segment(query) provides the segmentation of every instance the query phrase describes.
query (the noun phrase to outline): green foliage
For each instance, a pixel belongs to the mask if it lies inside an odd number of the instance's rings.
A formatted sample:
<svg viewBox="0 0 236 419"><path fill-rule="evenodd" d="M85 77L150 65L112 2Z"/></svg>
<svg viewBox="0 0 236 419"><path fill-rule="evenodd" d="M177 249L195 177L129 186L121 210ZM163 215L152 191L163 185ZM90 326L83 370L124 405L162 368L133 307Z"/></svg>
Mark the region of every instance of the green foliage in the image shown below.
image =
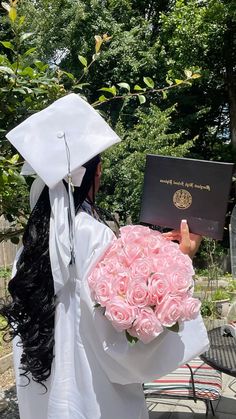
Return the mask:
<svg viewBox="0 0 236 419"><path fill-rule="evenodd" d="M152 104L148 110L137 110L135 117L136 122L133 129L126 132L122 123L118 123L116 128L123 140L115 149L112 148L105 153L103 159L103 170L104 180L100 197L100 201L103 206L110 211L119 213L121 219L124 223L130 216L133 222L138 222L140 207L140 201L142 189L144 171L146 158L146 154L154 154L178 156L182 156L187 155L189 149L192 145L192 141L181 145L181 137L182 133L170 133L171 115L174 111L174 107L170 108L163 112L156 106Z"/></svg>
<svg viewBox="0 0 236 419"><path fill-rule="evenodd" d="M229 293L223 288L219 288L221 287L217 288L215 292L212 295L212 301L216 301L229 299Z"/></svg>
<svg viewBox="0 0 236 419"><path fill-rule="evenodd" d="M128 341L131 345L136 344L134 343L138 342L139 339L136 337L130 335L127 330L125 331L126 337Z"/></svg>
<svg viewBox="0 0 236 419"><path fill-rule="evenodd" d="M236 292L236 280L233 280L229 281L229 283L227 289L228 292Z"/></svg>
<svg viewBox="0 0 236 419"><path fill-rule="evenodd" d="M206 299L202 301L201 308L201 315L204 317L209 317L213 314L215 309L214 304L211 300L208 300Z"/></svg>
<svg viewBox="0 0 236 419"><path fill-rule="evenodd" d="M199 274L204 275L202 276L207 276L209 280L218 280L219 276L223 274L222 264L222 260L226 252L220 243L210 238L204 237L198 253L198 258L197 262L199 266L207 267L204 269L198 270Z"/></svg>
<svg viewBox="0 0 236 419"><path fill-rule="evenodd" d="M186 133L190 132L192 136L199 135L193 150L195 156L200 156L206 159L219 159L227 161L235 160L235 153L232 153L232 147L228 146L230 137L235 149L236 144L235 129L236 125L235 110L236 91L234 82L236 53L235 42L236 17L234 0L225 1L217 0L191 0L187 2L183 0L178 0L167 12L161 14L161 41L166 54L166 62L168 66L168 77L173 78L178 78L183 68L191 68L200 67L202 76L200 82L184 92L178 92L178 99L174 91L171 100L179 100L179 113L176 126L186 127Z"/></svg>
<svg viewBox="0 0 236 419"><path fill-rule="evenodd" d="M89 78L92 64L99 59L98 64L103 59L112 61L112 54L105 50L101 57L101 47L112 40L105 32L104 36L95 35L95 51L90 61L83 55L76 52L80 73L82 68L82 74L78 81L73 73L43 62L39 58L36 40L40 46L38 38L40 32L38 27L38 34L33 34L25 16L20 15L16 8L16 3L6 4L11 39L2 41L2 53L0 57L0 96L1 100L0 115L1 124L0 139L3 155L0 161L1 212L11 221L24 223L26 215L29 209L27 203L28 185L19 172L19 167L22 162L18 154L12 155L13 151L4 134L32 113L40 110L56 99L65 94L68 89L81 90L87 87L89 83L81 82L85 77ZM148 105L145 112L137 115L133 120L140 120L133 131L129 131L125 144L118 152L121 164L112 166L112 175L105 169L105 184L108 176L108 189L117 169L119 178L123 178L124 185L114 190L114 209L121 212L123 218L130 214L137 220L140 193L146 152L159 152L163 154L182 155L189 147L191 143L179 147L175 141L181 136L164 132L169 129L170 119L170 109L163 113L157 108L151 107L148 112ZM130 112L138 103L146 105L147 95L161 94L164 87L157 87L154 79L148 76L142 76L140 86L134 83L134 88L128 82L119 82L101 87L97 90L105 92L94 102L94 106L98 106L104 103L108 103L106 111L108 115L116 105L112 105L112 99L125 99L122 106L118 108L118 127L133 127L133 122L126 122L123 114ZM144 51L144 41L141 34L150 30L144 21L141 33L136 26L126 33L121 32L121 26L116 26L117 32L114 37L112 53L119 58L118 51L124 53L124 45L121 40L122 36L129 38L128 47L137 52L136 59L140 67L140 58L138 52L142 42ZM27 3L21 6L21 10L26 10L33 18L40 17L42 23L45 10L41 9L42 5L50 6L46 0L34 5ZM56 1L50 10L50 16L57 12L66 2ZM127 184L127 173L132 174L132 179L136 179L135 184ZM124 192L129 198L121 211L122 196ZM187 80L194 78L194 73L184 73ZM94 95L97 84L91 86ZM176 82L176 84L186 83L184 79ZM98 5L95 1L93 13ZM148 142L142 145L144 137ZM130 50L126 59L130 59ZM151 132L148 126L153 126ZM59 23L53 21L53 25ZM133 74L137 74L136 69ZM169 86L164 89L168 90Z"/></svg>
<svg viewBox="0 0 236 419"><path fill-rule="evenodd" d="M0 267L0 278L4 279L5 280L10 278L11 273L11 269L9 266L8 268Z"/></svg>
<svg viewBox="0 0 236 419"><path fill-rule="evenodd" d="M60 81L61 73L38 60L35 53L35 47L32 46L32 33L24 31L23 27L24 21L23 16L18 15L14 4L8 8L8 19L11 30L11 40L1 42L0 67L0 144L1 148L0 167L0 215L5 214L9 221L21 222L24 223L25 215L28 211L28 187L24 179L19 172L19 168L22 162L6 139L5 134L16 125L31 113L42 109L48 104L65 93L64 87Z"/></svg>

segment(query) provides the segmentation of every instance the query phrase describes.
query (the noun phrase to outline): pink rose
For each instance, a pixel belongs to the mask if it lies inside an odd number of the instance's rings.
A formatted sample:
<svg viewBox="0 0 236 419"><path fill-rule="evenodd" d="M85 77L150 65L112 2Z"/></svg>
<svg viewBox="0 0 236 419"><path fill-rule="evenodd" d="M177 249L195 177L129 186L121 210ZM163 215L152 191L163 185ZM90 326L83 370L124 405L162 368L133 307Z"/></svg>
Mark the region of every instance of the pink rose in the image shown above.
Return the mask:
<svg viewBox="0 0 236 419"><path fill-rule="evenodd" d="M128 303L137 307L143 307L149 304L149 295L147 283L141 280L140 281L136 280L136 281L130 283L128 287L127 294L127 299Z"/></svg>
<svg viewBox="0 0 236 419"><path fill-rule="evenodd" d="M122 270L124 270L124 268L117 260L117 258L108 258L110 259L106 259L100 263L101 273L104 276L111 276L109 275L116 276Z"/></svg>
<svg viewBox="0 0 236 419"><path fill-rule="evenodd" d="M113 283L112 287L113 286L114 293L119 296L125 296L127 292L128 285L130 281L130 278L127 273L123 272L125 273L121 273L114 279Z"/></svg>
<svg viewBox="0 0 236 419"><path fill-rule="evenodd" d="M122 245L121 240L115 238L112 243L110 247L107 250L104 256L104 258L108 259L111 258L116 257L116 256L118 252L122 251Z"/></svg>
<svg viewBox="0 0 236 419"><path fill-rule="evenodd" d="M189 272L189 275L193 276L195 273L192 262L191 258L187 255L185 254L181 254L181 256L177 261L178 265L185 269L188 274Z"/></svg>
<svg viewBox="0 0 236 419"><path fill-rule="evenodd" d="M186 273L185 269L181 270L178 269L178 270L174 272L170 271L169 274L169 283L170 291L175 294L186 294L193 284L193 280L192 276L187 273Z"/></svg>
<svg viewBox="0 0 236 419"><path fill-rule="evenodd" d="M151 263L151 259L146 257L147 258L143 257L134 261L134 263L131 268L131 274L133 279L140 278L147 279L151 273L151 269L152 265Z"/></svg>
<svg viewBox="0 0 236 419"><path fill-rule="evenodd" d="M138 243L125 243L123 249L123 255L118 255L120 262L124 257L124 260L127 265L128 266L132 265L136 259L143 257L144 253L143 251L143 247Z"/></svg>
<svg viewBox="0 0 236 419"><path fill-rule="evenodd" d="M88 278L88 283L91 290L95 290L94 289L96 285L100 280L102 276L101 274L101 270L99 266L97 266L91 273Z"/></svg>
<svg viewBox="0 0 236 419"><path fill-rule="evenodd" d="M183 315L182 319L185 320L190 320L195 319L198 315L200 310L201 304L200 300L196 298L188 297L183 303L183 307L184 307L183 311Z"/></svg>
<svg viewBox="0 0 236 419"><path fill-rule="evenodd" d="M168 282L166 278L163 274L154 273L149 279L148 282L148 286L150 301L150 305L155 305L160 304L163 299L165 296L169 291L169 286Z"/></svg>
<svg viewBox="0 0 236 419"><path fill-rule="evenodd" d="M129 330L128 331L131 335L137 337L144 343L148 343L150 342L160 334L163 330L163 328L152 309L149 307L145 307L147 308L142 308L140 309L136 319L133 324L133 327Z"/></svg>
<svg viewBox="0 0 236 419"><path fill-rule="evenodd" d="M168 327L170 327L174 325L178 320L182 320L182 316L183 312L182 302L181 298L177 297L174 297L170 295L167 295L160 305L157 306L155 312L156 316L163 326Z"/></svg>
<svg viewBox="0 0 236 419"><path fill-rule="evenodd" d="M170 259L167 255L163 256L162 254L158 253L154 258L153 256L152 265L152 271L154 272L161 273L165 274L169 269L170 265Z"/></svg>
<svg viewBox="0 0 236 419"><path fill-rule="evenodd" d="M90 289L91 295L92 300L96 301L96 294L95 290L97 285L101 280L104 276L102 270L102 268L99 264L91 273L88 278L88 284Z"/></svg>
<svg viewBox="0 0 236 419"><path fill-rule="evenodd" d="M136 316L137 310L135 307L131 306L121 297L116 296L118 297L115 297L107 304L105 314L105 315L109 321L110 320L117 331L121 331L129 329L134 321Z"/></svg>
<svg viewBox="0 0 236 419"><path fill-rule="evenodd" d="M163 256L164 253L164 255L173 257L178 256L178 257L184 255L180 252L179 247L179 245L178 244L166 239L166 238L163 237L164 240L161 247L160 252Z"/></svg>
<svg viewBox="0 0 236 419"><path fill-rule="evenodd" d="M146 238L146 245L144 250L146 255L156 254L159 253L160 249L162 245L162 237L161 233L157 232L152 232L152 234Z"/></svg>
<svg viewBox="0 0 236 419"><path fill-rule="evenodd" d="M147 227L142 226L138 225L129 225L131 226L126 226L121 228L120 230L120 234L121 240L123 244L132 242L134 243L138 241L143 240L143 238L149 235L150 235L150 229Z"/></svg>
<svg viewBox="0 0 236 419"><path fill-rule="evenodd" d="M105 307L106 305L110 300L113 297L114 293L112 289L111 282L106 279L100 279L100 281L96 283L95 287L94 288L95 298L98 303L102 306Z"/></svg>

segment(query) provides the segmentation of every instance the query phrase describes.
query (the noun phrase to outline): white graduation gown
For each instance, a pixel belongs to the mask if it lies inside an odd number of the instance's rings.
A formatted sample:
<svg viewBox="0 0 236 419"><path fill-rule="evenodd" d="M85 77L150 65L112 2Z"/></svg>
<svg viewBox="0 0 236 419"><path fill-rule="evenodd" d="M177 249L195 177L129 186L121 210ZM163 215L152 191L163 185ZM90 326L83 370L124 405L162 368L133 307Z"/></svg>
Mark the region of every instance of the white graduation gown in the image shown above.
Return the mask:
<svg viewBox="0 0 236 419"><path fill-rule="evenodd" d="M55 355L50 378L45 384L48 390L46 394L42 386L32 381L28 386L21 386L26 384L25 378L19 376L19 369L21 350L15 343L14 354L20 414L20 419L147 419L148 415L142 390L141 383L165 375L204 351L208 348L208 340L206 331L200 315L196 320L185 322L178 334L167 330L149 344L137 343L131 346L127 341L124 333L117 332L99 309L95 308L91 299L86 279L92 268L101 257L109 245L114 236L110 229L87 214L82 212L76 215L76 265L78 273L76 278L68 280L58 295L58 302L55 315ZM56 272L59 267L55 259L52 263L52 271Z"/></svg>

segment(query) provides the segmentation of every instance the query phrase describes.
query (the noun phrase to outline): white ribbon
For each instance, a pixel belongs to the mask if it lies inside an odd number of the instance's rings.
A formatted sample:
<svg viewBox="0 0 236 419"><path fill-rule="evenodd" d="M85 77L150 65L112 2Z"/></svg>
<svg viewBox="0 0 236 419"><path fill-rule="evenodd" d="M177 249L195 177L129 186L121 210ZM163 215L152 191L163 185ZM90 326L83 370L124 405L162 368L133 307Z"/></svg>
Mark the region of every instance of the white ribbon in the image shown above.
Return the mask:
<svg viewBox="0 0 236 419"><path fill-rule="evenodd" d="M71 250L71 241L69 225L68 211L69 205L68 194L63 182L59 182L55 187L49 190L49 194L51 207L50 228L49 246L51 265L54 283L55 294L57 294L66 283L70 276Z"/></svg>

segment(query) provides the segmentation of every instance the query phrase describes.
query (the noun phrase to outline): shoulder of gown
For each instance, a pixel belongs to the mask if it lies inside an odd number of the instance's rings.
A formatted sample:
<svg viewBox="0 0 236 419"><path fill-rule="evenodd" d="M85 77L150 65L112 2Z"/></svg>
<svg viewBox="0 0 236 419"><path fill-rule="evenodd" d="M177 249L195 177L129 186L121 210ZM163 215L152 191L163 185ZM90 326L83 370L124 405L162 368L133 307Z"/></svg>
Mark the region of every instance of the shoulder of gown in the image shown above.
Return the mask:
<svg viewBox="0 0 236 419"><path fill-rule="evenodd" d="M102 223L95 219L90 215L85 212L80 212L76 215L75 226L75 236L76 262L77 270L81 279L88 275L88 274L103 255L111 243L116 237L112 230L108 227Z"/></svg>

